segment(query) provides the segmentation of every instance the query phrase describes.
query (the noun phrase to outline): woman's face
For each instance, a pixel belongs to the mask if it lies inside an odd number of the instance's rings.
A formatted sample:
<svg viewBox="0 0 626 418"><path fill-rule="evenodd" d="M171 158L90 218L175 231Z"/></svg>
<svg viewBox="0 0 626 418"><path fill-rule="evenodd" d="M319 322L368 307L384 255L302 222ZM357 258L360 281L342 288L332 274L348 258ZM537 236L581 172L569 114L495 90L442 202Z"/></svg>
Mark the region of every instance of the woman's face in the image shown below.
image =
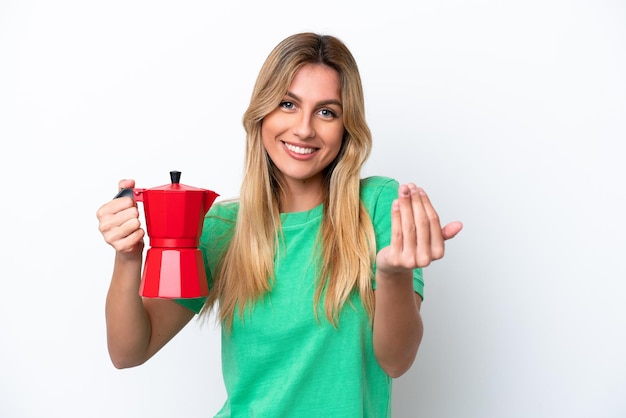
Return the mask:
<svg viewBox="0 0 626 418"><path fill-rule="evenodd" d="M292 186L305 184L321 185L325 168L333 161L340 151L344 131L339 74L335 70L320 64L307 64L297 72L287 92L278 107L264 118L261 132L264 146L270 158L282 174L287 185Z"/></svg>

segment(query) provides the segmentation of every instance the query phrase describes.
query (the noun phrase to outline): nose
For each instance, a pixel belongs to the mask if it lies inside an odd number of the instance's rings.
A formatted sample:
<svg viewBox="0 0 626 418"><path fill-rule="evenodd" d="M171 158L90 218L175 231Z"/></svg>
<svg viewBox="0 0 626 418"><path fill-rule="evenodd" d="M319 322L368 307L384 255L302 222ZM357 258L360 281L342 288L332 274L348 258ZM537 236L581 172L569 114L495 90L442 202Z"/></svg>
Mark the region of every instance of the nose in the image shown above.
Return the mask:
<svg viewBox="0 0 626 418"><path fill-rule="evenodd" d="M294 135L295 135L302 139L306 139L311 138L315 136L315 132L313 124L313 120L309 114L305 112L301 112L303 113L299 113L294 122L293 131Z"/></svg>

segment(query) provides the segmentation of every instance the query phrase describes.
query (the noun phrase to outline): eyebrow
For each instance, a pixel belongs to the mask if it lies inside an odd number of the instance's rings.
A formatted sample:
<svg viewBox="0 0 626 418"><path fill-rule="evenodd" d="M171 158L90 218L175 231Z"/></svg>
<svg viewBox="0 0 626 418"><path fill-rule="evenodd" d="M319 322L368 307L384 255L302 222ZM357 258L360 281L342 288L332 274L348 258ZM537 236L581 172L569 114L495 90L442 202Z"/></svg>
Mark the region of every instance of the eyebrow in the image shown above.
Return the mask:
<svg viewBox="0 0 626 418"><path fill-rule="evenodd" d="M338 107L342 108L342 105L340 101L335 99L331 99L322 101L316 103L316 106L335 105L340 106ZM302 100L300 97L293 93L288 91L286 95L296 100L301 102Z"/></svg>

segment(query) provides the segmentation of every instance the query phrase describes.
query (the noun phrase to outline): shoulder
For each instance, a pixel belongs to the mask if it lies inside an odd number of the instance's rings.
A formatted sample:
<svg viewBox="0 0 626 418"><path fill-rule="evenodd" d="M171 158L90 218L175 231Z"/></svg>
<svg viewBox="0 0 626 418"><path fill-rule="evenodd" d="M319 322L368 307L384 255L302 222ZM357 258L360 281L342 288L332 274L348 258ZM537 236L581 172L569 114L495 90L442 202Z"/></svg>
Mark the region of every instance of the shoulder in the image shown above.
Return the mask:
<svg viewBox="0 0 626 418"><path fill-rule="evenodd" d="M392 178L383 176L372 176L361 179L360 194L361 199L368 210L375 208L380 201L386 202L390 205L393 200L397 198L399 185L398 181Z"/></svg>
<svg viewBox="0 0 626 418"><path fill-rule="evenodd" d="M223 233L232 229L233 229L236 222L239 206L239 202L234 200L216 202L211 206L204 219L204 231L211 231L211 233Z"/></svg>
<svg viewBox="0 0 626 418"><path fill-rule="evenodd" d="M225 221L231 220L235 220L238 212L239 206L239 200L227 200L225 201L217 202L211 206L206 216L208 218L212 218L219 219Z"/></svg>
<svg viewBox="0 0 626 418"><path fill-rule="evenodd" d="M238 201L223 201L219 202L215 202L210 208L204 219L200 243L204 249L218 249L223 250L232 237L236 222L239 205ZM209 251L209 254L214 254L214 251Z"/></svg>
<svg viewBox="0 0 626 418"><path fill-rule="evenodd" d="M380 188L393 187L398 188L399 182L395 179L390 177L382 176L372 176L366 177L361 179L361 191L366 190Z"/></svg>

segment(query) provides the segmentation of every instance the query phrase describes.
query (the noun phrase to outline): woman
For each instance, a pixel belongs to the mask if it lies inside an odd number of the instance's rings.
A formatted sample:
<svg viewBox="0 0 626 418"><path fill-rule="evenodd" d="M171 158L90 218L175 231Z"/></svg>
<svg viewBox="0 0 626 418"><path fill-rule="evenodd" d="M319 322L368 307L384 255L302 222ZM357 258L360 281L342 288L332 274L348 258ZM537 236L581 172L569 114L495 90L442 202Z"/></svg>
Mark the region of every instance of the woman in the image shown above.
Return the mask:
<svg viewBox="0 0 626 418"><path fill-rule="evenodd" d="M99 228L107 243L116 249L114 269L106 304L108 347L113 364L119 368L132 367L147 361L197 314L207 315L215 307L222 324L222 369L228 397L218 417L391 417L391 379L406 373L415 358L423 333L420 311L423 288L421 268L444 256L444 241L455 236L463 226L458 221L441 228L437 214L424 191L413 184L400 185L395 180L382 177L360 178L360 171L371 150L371 135L366 122L362 87L356 62L347 47L335 37L302 32L284 39L269 55L260 72L243 122L247 135L244 179L238 201L215 203L206 217L201 242L211 292L207 300L142 299L138 294L141 271L144 230L140 226L138 209L131 198L114 199L98 209ZM134 187L134 180L121 180L119 188Z"/></svg>

